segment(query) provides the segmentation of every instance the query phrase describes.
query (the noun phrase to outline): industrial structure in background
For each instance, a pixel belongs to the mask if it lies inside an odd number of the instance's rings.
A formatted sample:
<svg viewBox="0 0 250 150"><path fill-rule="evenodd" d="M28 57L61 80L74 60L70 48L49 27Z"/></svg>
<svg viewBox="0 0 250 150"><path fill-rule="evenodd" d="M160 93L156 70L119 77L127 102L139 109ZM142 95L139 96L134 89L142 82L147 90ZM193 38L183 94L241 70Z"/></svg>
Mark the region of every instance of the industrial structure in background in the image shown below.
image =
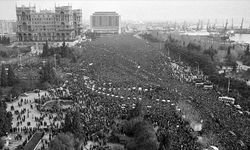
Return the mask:
<svg viewBox="0 0 250 150"><path fill-rule="evenodd" d="M92 32L103 34L120 34L121 32L121 25L120 27L121 22L121 18L119 14L115 12L94 12L90 17L90 27Z"/></svg>
<svg viewBox="0 0 250 150"><path fill-rule="evenodd" d="M0 34L3 35L12 34L16 32L16 21L14 20L0 20Z"/></svg>
<svg viewBox="0 0 250 150"><path fill-rule="evenodd" d="M23 5L20 7L16 7L17 25L17 29L16 34L18 42L43 41L69 41L73 40L76 36L80 35L82 28L82 9L72 9L72 6L55 6L55 11L49 10L42 10L38 13L35 6L29 6L27 7Z"/></svg>

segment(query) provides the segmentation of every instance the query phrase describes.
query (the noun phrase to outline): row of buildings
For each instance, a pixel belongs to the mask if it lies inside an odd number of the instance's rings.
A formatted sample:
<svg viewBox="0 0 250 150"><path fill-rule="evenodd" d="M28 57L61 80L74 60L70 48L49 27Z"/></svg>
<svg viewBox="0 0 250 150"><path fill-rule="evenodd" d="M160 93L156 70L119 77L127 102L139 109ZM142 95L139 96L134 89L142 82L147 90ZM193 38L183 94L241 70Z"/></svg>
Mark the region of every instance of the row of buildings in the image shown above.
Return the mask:
<svg viewBox="0 0 250 150"><path fill-rule="evenodd" d="M16 35L18 41L60 41L67 40L65 41L75 40L76 36L80 35L83 28L82 19L82 9L72 9L72 6L55 6L55 11L49 10L42 10L37 12L35 6L22 6L20 7L16 7L16 14L17 18L16 25ZM120 16L115 12L96 12L90 16L90 27L91 31L103 34L116 34L120 33Z"/></svg>

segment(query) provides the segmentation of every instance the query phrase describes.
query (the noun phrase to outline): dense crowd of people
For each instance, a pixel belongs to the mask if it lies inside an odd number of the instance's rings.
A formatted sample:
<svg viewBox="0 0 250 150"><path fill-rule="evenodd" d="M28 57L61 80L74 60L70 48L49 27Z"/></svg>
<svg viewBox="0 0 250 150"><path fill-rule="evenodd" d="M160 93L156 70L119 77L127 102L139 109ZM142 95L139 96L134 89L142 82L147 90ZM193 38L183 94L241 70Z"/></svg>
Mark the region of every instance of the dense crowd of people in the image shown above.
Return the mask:
<svg viewBox="0 0 250 150"><path fill-rule="evenodd" d="M222 149L246 149L249 142L247 133L241 130L248 129L247 123L242 123L247 116L242 115L233 107L218 101L218 92L214 90L205 90L196 87L190 83L197 72L191 72L193 69L181 62L175 61L168 58L163 54L159 53L157 60L151 62L145 66L139 66L136 62L125 57L119 54L125 61L129 61L133 69L137 68L136 75L139 79L146 76L158 84L151 84L151 80L147 84L140 83L116 82L113 83L109 80L100 79L93 76L93 68L90 72L89 66L94 66L96 63L84 62L85 66L81 66L81 68L86 68L88 71L75 67L71 70L66 70L73 73L69 78L68 86L75 100L84 106L82 110L85 130L87 135L86 141L96 139L91 136L101 132L106 136L100 138L105 140L115 129L108 126L115 126L114 118L127 115L129 109L132 109L137 101L143 101L148 111L145 119L147 119L155 125L159 126L162 132L168 135L160 137L170 137L172 149L198 149L201 147L207 147L214 145ZM199 116L197 120L193 119L192 112L185 114L178 107L183 101L198 111ZM202 128L198 133L194 131L194 127L189 125L194 122L202 122ZM217 141L207 138L212 134L219 140ZM87 75L94 80L85 80ZM200 70L201 77L206 80ZM111 52L106 49L107 53ZM225 118L227 116L232 119ZM238 122L232 121L236 119Z"/></svg>
<svg viewBox="0 0 250 150"><path fill-rule="evenodd" d="M108 128L111 126L115 126L114 118L116 118L119 116L126 116L128 110L132 108L138 100L143 100L149 110L148 119L155 124L160 125L162 129L169 129L170 127L164 125L171 125L171 128L181 130L188 130L182 132L187 132L191 129L183 129L180 125L184 126L188 124L182 119L180 115L176 114L175 109L175 103L170 104L170 100L167 101L162 99L166 93L166 91L162 89L160 91L160 87L154 86L145 85L141 87L126 85L119 84L117 85L110 82L98 83L94 81L85 80L84 77L86 74L78 70L72 74L77 76L77 78L73 77L69 81L69 88L72 93L78 101L78 103L83 104L87 108L82 110L84 121L84 126L86 133L86 141L96 139L90 135L95 135L95 134L103 131L106 138L102 139L105 141L109 134L111 134L114 129ZM158 108L159 106L159 102L165 103L169 103L168 105L172 107L172 109L166 109L168 108L162 107ZM192 136L193 142L186 142L186 146L194 145L196 139ZM181 140L189 141L190 137L189 136ZM168 114L170 110L172 111L173 116ZM173 100L178 97L173 96L171 99ZM183 133L179 131L179 137ZM180 144L180 146L185 147L185 145ZM150 100L155 98L155 101ZM175 139L179 139L176 136ZM178 134L173 134L177 136ZM198 148L198 145L195 146Z"/></svg>
<svg viewBox="0 0 250 150"><path fill-rule="evenodd" d="M226 105L222 102L218 101L218 91L214 90L205 90L193 85L194 74L197 74L197 70L190 67L179 60L173 60L163 52L156 50L150 53L151 60L143 63L143 60L136 61L133 57L128 57L124 54L117 52L113 52L117 49L104 45L100 45L97 47L105 49L92 58L88 55L90 61L86 60L78 65L67 66L63 68L63 72L69 72L67 76L67 81L57 90L53 93L59 97L67 96L72 98L75 103L74 108L79 107L81 114L81 121L84 133L84 145L87 146L90 141L92 142L90 149L94 150L101 149L111 149L109 143L119 143L124 144L124 142L118 135L123 133L122 128L118 122L122 119L127 118L130 110L134 109L137 102L141 103L145 106L144 119L151 123L155 128L160 150L169 149L177 150L184 149L196 149L216 147L223 150L248 149L250 144L249 137L250 133L248 116L239 113L236 108L231 105ZM131 74L137 81L137 82L120 79L114 81L105 76L105 78L99 75L103 71L107 68L115 70L116 67L124 71L123 74ZM41 124L45 116L55 121L54 116L45 113L38 119ZM199 74L202 79L207 80L200 70ZM61 126L54 124L52 128L59 129ZM112 67L112 60L117 64ZM64 118L62 114L60 119ZM143 57L148 55L142 54Z"/></svg>
<svg viewBox="0 0 250 150"><path fill-rule="evenodd" d="M170 138L179 140L178 136L183 136L182 133L186 133L187 137L180 140L183 140L178 142L173 140L174 149L178 149L181 147L192 147L192 149L199 149L199 145L195 144L195 137L192 137L189 133L190 128L186 126L188 123L181 118L181 115L177 114L175 108L175 103L170 104L170 101L163 101L159 99L155 99L155 101L153 101L148 97L146 95L158 95L163 94L164 90L160 91L156 89L159 87L150 87L146 90L142 90L142 87L132 87L122 88L123 91L121 93L121 88L114 88L113 84L105 83L102 84L103 87L98 87L93 81L91 86L89 85L91 81L88 82L77 78L77 85L73 84L72 88L78 93L77 98L79 101L79 103L83 103L86 108L82 110L84 121L84 131L86 131L86 140L92 140L96 141L96 134L101 134L106 136L98 137L105 141L100 143L107 143L108 139L106 138L111 136L112 132L117 131L117 127L114 118L123 118L127 115L129 110L133 108L138 100L143 100L143 102L146 106L148 110L145 119L146 119L165 130L172 129L171 132L175 132L174 136ZM166 133L163 129L161 135L164 133L168 135L162 137L169 137L170 133ZM180 147L175 146L184 141L185 144L179 144ZM83 84L87 82L86 86L78 84ZM119 139L115 142L119 143ZM81 87L84 89L77 89ZM73 81L68 83L74 83ZM121 94L122 93L125 95L118 95ZM145 95L142 93L147 93ZM140 94L139 98L137 96ZM82 94L87 93L89 94Z"/></svg>

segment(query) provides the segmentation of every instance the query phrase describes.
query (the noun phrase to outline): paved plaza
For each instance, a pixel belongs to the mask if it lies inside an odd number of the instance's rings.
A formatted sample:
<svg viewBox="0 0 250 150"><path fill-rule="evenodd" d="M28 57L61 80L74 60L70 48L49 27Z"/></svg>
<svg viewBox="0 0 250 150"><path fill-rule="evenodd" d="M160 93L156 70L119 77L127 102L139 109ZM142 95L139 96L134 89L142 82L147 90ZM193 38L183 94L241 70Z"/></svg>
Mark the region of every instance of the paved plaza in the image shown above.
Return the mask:
<svg viewBox="0 0 250 150"><path fill-rule="evenodd" d="M13 133L9 134L9 136L10 140L8 148L13 149L17 146L23 143L23 142L28 136L29 135L21 131L21 129L28 128L37 128L40 124L40 128L46 128L52 125L54 117L58 114L54 113L49 113L39 112L37 109L35 99L39 99L43 96L49 96L49 92L45 91L40 91L39 94L34 92L25 93L18 97L15 101L7 103L7 111L11 111L11 112L13 116L12 124L12 128L19 128L20 130ZM39 117L43 117L43 122L46 122L46 126L43 124L38 123L40 122L35 120L35 118L41 118ZM18 119L18 114L15 114L16 109L18 111L21 116L21 118L25 117L25 118L24 122L22 119ZM20 140L15 140L15 138L18 134L22 135L22 139ZM23 110L26 109L26 113L21 114L22 109ZM60 126L60 121L55 121L55 124L59 124ZM14 108L14 110L11 110L12 105ZM52 118L48 118L51 114ZM22 100L23 100L22 105L20 105ZM30 122L30 125L28 125L28 122ZM19 123L22 122L21 124Z"/></svg>

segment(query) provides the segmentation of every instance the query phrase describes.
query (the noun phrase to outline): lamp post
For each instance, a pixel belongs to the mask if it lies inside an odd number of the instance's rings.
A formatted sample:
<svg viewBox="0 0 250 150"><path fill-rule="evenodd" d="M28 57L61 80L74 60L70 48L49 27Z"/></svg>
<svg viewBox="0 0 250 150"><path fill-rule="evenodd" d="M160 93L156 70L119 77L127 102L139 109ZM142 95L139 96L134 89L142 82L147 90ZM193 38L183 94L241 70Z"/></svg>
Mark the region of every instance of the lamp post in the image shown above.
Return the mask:
<svg viewBox="0 0 250 150"><path fill-rule="evenodd" d="M228 86L227 91L229 95L230 87L230 77L228 77Z"/></svg>

